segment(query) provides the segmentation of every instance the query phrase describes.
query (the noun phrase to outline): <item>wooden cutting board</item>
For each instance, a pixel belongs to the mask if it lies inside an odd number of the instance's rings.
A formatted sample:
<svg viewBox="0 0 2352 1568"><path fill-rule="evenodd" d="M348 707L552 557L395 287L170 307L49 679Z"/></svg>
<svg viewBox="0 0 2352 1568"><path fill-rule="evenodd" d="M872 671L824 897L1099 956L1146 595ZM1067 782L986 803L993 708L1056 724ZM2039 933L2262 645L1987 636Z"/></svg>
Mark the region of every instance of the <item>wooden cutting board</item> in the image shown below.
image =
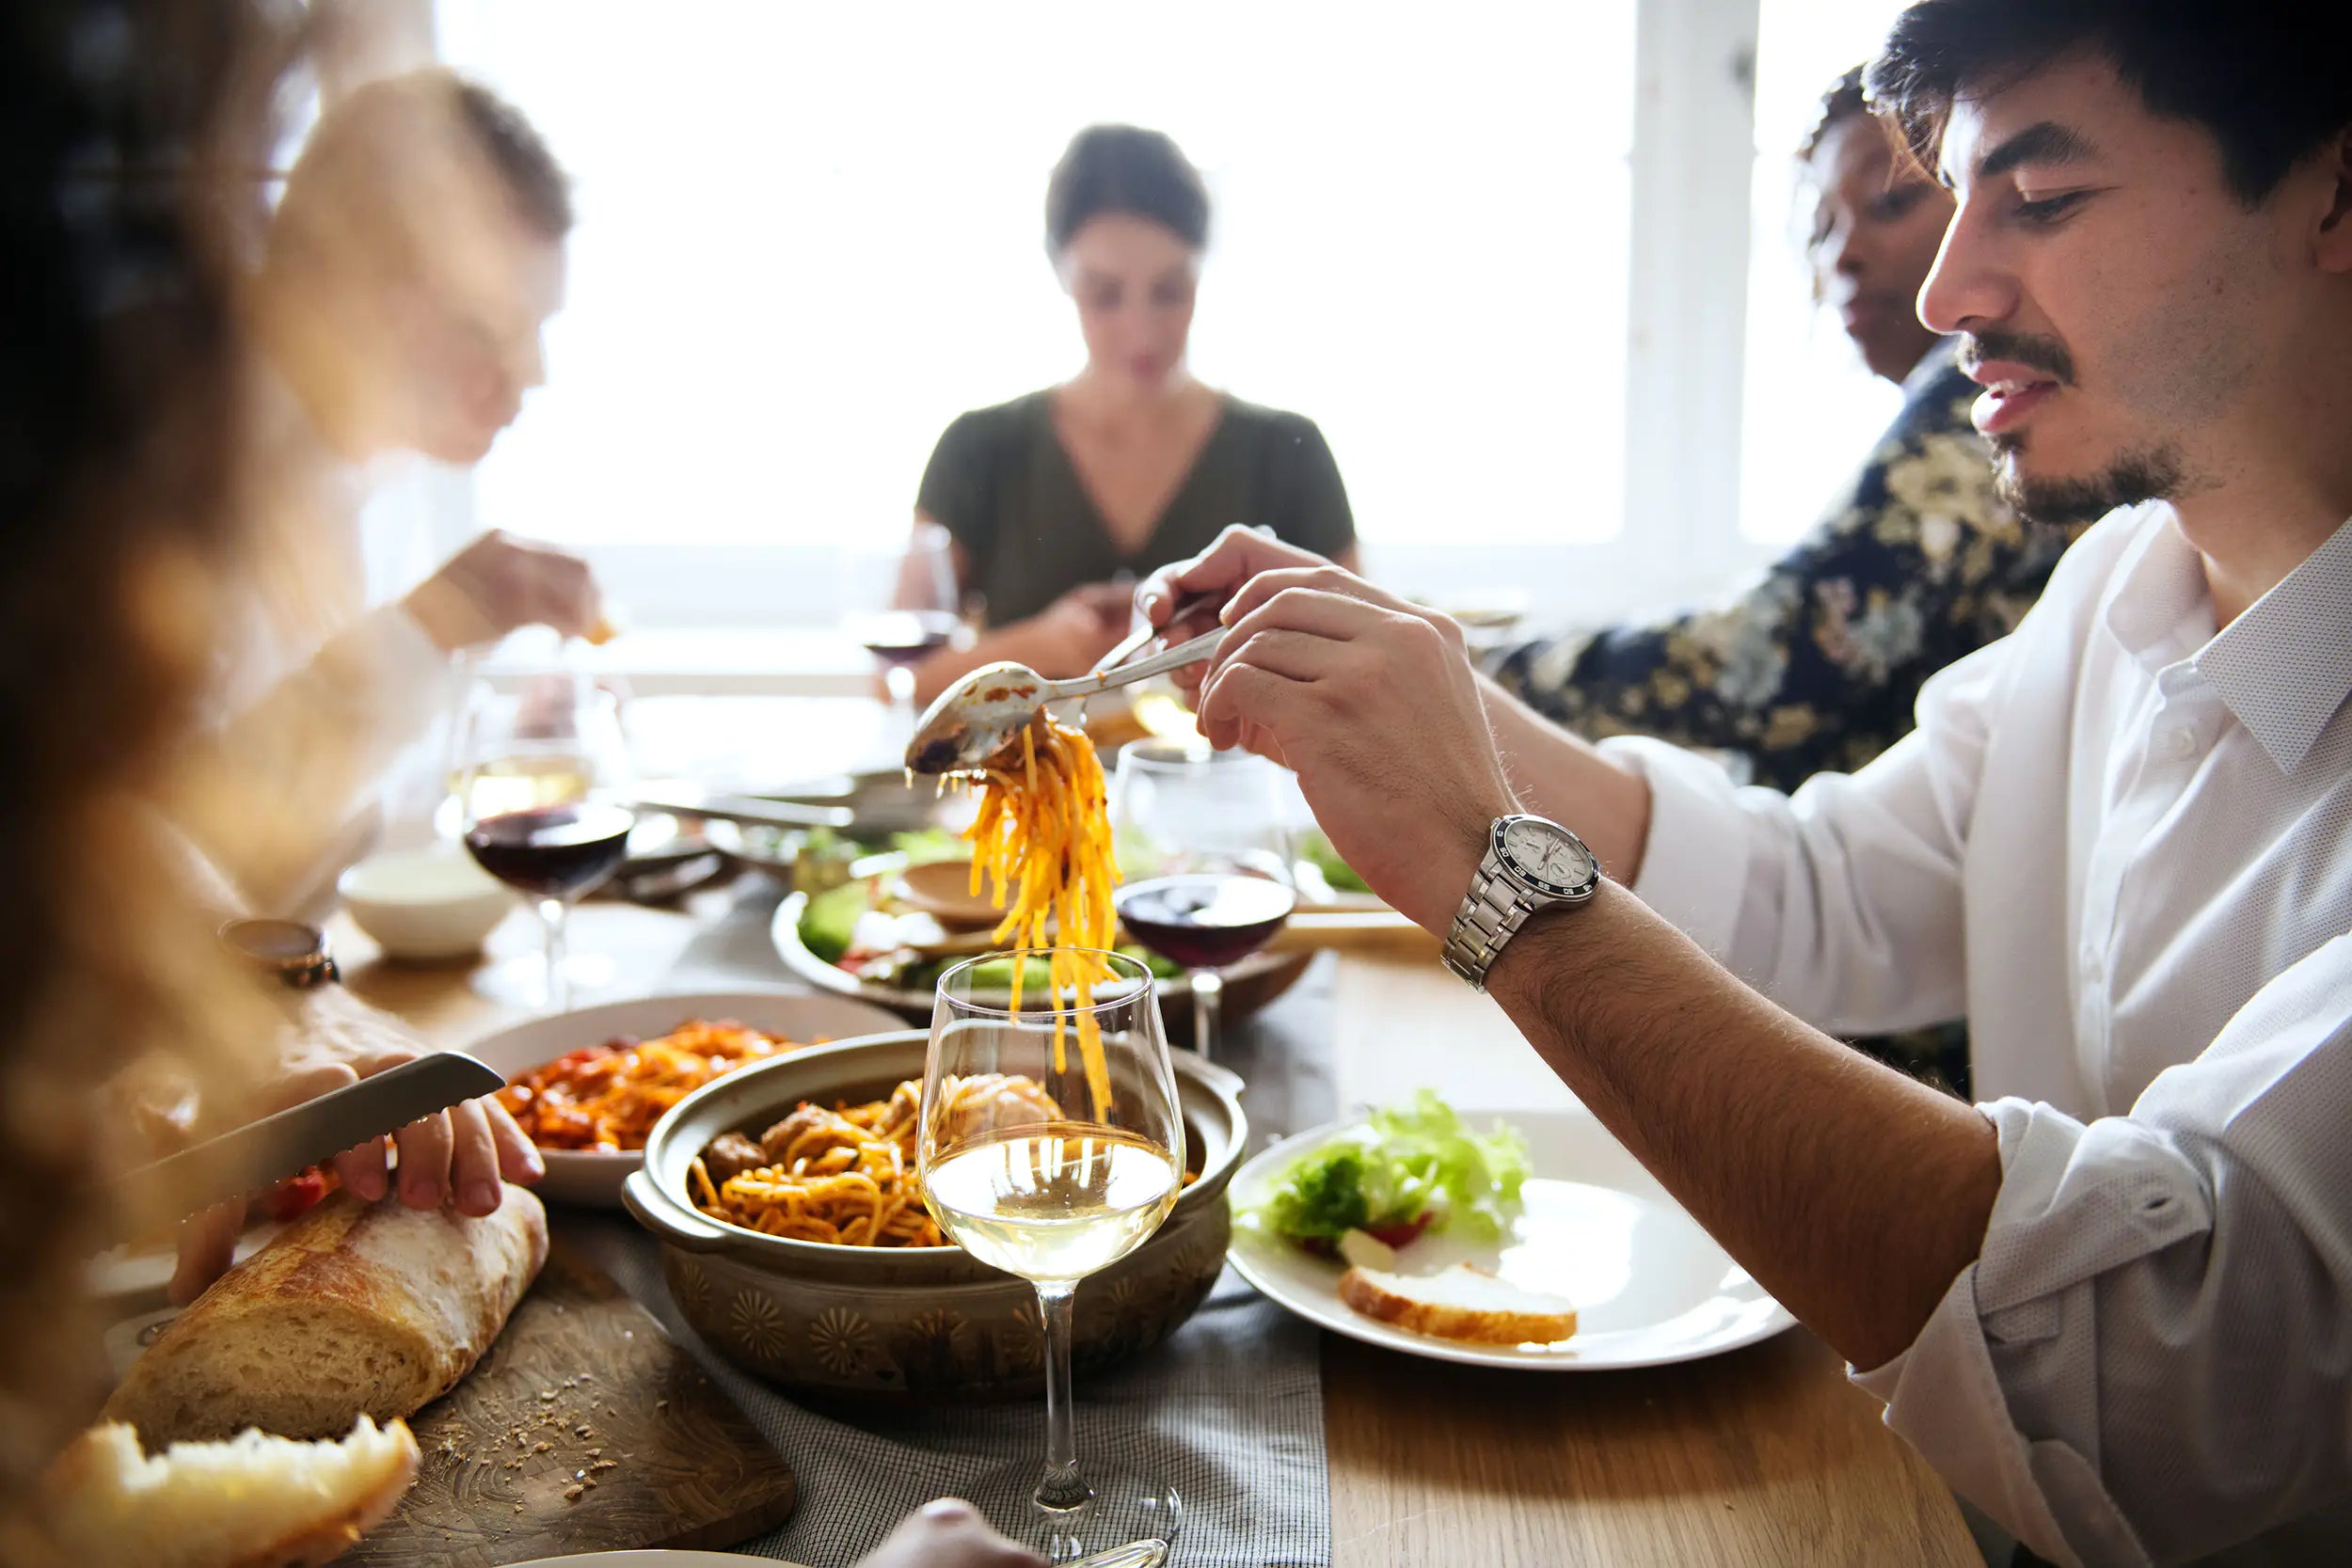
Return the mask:
<svg viewBox="0 0 2352 1568"><path fill-rule="evenodd" d="M417 1481L394 1515L338 1560L339 1568L486 1568L566 1553L660 1546L717 1548L732 1545L785 1521L797 1502L795 1476L742 1414L645 1311L588 1259L558 1239L544 1270L485 1359L452 1393L410 1419L422 1456Z"/></svg>

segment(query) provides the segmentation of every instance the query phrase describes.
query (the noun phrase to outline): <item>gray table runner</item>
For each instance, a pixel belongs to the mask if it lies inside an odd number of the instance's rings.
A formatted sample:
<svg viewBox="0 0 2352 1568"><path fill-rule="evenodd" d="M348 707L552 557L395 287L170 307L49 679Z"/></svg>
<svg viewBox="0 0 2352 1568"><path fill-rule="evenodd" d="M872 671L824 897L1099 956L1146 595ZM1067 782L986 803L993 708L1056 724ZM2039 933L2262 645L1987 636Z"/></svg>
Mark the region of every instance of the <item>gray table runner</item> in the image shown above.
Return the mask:
<svg viewBox="0 0 2352 1568"><path fill-rule="evenodd" d="M1081 1458L1126 1462L1165 1477L1184 1498L1184 1521L1171 1561L1192 1568L1319 1568L1330 1560L1328 1496L1317 1330L1251 1291L1230 1269L1199 1312L1162 1346L1076 1386L1076 1415ZM1042 1403L847 1416L804 1407L725 1363L676 1316L661 1279L658 1244L624 1219L572 1214L560 1225L707 1369L798 1474L799 1508L785 1527L734 1549L837 1568L868 1550L906 1513L938 1495L966 1495L993 1517L1011 1516L1021 1498L974 1494L980 1481L1004 1463L1042 1454ZM1253 1151L1274 1135L1332 1117L1329 967L1327 959L1260 1017L1231 1032L1225 1061L1248 1079ZM666 983L672 990L729 988L787 980L765 935L777 891L755 883L731 911L690 945Z"/></svg>

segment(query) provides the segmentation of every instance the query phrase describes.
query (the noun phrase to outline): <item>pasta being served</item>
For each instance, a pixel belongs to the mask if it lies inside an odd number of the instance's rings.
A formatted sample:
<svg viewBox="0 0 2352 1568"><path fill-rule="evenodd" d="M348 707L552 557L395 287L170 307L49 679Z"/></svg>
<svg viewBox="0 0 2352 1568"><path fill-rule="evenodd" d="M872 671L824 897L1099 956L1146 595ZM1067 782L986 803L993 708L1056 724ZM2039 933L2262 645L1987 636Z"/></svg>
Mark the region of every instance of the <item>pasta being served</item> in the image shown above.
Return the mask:
<svg viewBox="0 0 2352 1568"><path fill-rule="evenodd" d="M977 816L965 835L975 845L971 892L980 892L984 873L993 880L997 907L1006 911L992 939L1020 947L1050 949L1050 977L1055 993L1076 999L1078 1047L1096 1117L1106 1117L1112 1096L1097 1024L1089 1007L1094 983L1105 977L1103 966L1085 950L1110 950L1116 940L1117 922L1112 896L1119 878L1113 858L1103 770L1092 743L1082 731L1060 724L1041 711L1021 736L1017 761L1009 746L977 775L980 800ZM1055 1069L1065 1070L1064 1017L1056 1017ZM1021 1009L1022 974L1016 965L1011 983L1010 1010Z"/></svg>

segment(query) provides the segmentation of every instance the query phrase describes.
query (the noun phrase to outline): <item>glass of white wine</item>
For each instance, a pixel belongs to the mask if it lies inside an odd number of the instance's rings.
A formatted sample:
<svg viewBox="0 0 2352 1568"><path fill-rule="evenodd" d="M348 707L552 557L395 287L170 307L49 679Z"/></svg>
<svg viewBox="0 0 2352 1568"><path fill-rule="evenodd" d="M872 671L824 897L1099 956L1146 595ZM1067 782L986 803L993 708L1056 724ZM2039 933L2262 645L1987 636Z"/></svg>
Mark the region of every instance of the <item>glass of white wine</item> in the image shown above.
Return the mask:
<svg viewBox="0 0 2352 1568"><path fill-rule="evenodd" d="M994 1524L1058 1561L1145 1538L1174 1539L1182 1503L1163 1479L1110 1465L1079 1466L1070 1383L1073 1303L1079 1282L1142 1246L1166 1219L1183 1187L1184 1141L1174 1080L1150 970L1116 953L1061 948L1064 971L1080 964L1097 976L1086 1000L1054 983L1051 953L1034 949L985 955L949 969L938 982L923 1088L918 1165L926 1205L949 1238L981 1262L1031 1281L1038 1292L1043 1333L1047 1429L1045 1462L974 1488L976 1502L1002 1514L1004 1498L1025 1497ZM1023 978L1019 1009L1010 1006L1009 982L1018 965Z"/></svg>

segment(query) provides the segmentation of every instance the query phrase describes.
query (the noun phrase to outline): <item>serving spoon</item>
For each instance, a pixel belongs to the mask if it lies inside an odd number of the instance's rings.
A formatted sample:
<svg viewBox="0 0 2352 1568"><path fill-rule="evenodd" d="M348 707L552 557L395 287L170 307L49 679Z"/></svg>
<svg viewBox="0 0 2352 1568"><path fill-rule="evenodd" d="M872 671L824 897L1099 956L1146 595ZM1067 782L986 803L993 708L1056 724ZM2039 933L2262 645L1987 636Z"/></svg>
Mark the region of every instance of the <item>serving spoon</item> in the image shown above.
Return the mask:
<svg viewBox="0 0 2352 1568"><path fill-rule="evenodd" d="M1212 657L1224 633L1221 626L1129 664L1112 664L1074 678L1051 682L1018 661L1004 661L977 668L941 694L923 715L906 750L904 765L915 774L935 775L978 769L1013 741L1045 705L1130 685Z"/></svg>

